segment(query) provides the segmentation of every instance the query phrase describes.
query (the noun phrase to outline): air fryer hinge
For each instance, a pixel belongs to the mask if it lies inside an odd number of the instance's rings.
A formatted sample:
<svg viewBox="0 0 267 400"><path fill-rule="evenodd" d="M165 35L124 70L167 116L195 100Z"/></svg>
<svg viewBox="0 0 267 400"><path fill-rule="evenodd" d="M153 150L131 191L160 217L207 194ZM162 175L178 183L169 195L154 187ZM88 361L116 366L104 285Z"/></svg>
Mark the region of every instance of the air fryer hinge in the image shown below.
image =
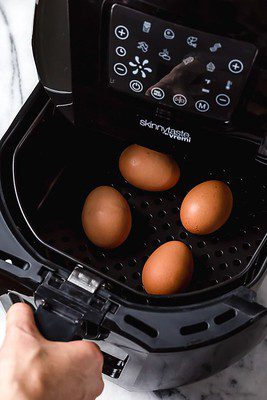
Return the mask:
<svg viewBox="0 0 267 400"><path fill-rule="evenodd" d="M37 306L36 317L37 324L46 338L51 340L66 341L72 340L76 338L101 339L107 336L108 332L101 327L103 321L105 316L111 307L108 294L103 285L103 282L97 277L81 267L77 266L66 280L55 273L49 272L42 283L37 289L35 293L35 298Z"/></svg>
<svg viewBox="0 0 267 400"><path fill-rule="evenodd" d="M80 266L77 266L73 271L70 276L69 275L68 281L89 292L90 293L95 293L101 283L100 279L91 274Z"/></svg>

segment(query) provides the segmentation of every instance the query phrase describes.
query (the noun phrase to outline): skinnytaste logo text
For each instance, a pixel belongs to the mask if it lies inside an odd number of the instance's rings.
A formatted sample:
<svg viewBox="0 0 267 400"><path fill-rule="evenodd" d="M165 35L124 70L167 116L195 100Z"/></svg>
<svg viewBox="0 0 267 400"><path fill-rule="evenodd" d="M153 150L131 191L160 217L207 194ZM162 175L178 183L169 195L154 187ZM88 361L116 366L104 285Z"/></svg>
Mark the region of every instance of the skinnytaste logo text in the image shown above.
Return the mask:
<svg viewBox="0 0 267 400"><path fill-rule="evenodd" d="M162 125L160 125L146 119L141 119L139 124L143 127L146 127L152 130L158 131L165 135L171 137L169 138L190 143L191 141L191 137L189 133L185 131L181 130L177 130L170 127L165 127Z"/></svg>

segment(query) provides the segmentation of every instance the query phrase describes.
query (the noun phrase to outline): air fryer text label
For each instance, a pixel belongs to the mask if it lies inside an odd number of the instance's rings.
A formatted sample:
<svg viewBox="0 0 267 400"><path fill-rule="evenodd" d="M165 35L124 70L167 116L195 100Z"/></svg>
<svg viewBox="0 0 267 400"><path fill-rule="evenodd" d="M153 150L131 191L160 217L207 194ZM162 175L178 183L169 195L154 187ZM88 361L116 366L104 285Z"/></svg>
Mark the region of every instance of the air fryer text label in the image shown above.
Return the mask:
<svg viewBox="0 0 267 400"><path fill-rule="evenodd" d="M176 140L190 143L192 139L190 134L188 132L181 130L177 130L170 127L164 127L163 125L157 124L153 122L146 119L141 119L140 122L140 126L144 127L160 132L165 135L170 137L172 139L176 139Z"/></svg>

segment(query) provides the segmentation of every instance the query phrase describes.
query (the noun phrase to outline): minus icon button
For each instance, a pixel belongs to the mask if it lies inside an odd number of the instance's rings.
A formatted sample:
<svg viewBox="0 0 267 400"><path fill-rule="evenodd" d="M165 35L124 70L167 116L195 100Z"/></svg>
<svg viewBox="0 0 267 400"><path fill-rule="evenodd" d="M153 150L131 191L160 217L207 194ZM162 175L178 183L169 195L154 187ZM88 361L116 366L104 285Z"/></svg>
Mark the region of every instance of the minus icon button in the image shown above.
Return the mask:
<svg viewBox="0 0 267 400"><path fill-rule="evenodd" d="M203 87L202 92L206 93L210 93L210 90L205 88L204 89Z"/></svg>

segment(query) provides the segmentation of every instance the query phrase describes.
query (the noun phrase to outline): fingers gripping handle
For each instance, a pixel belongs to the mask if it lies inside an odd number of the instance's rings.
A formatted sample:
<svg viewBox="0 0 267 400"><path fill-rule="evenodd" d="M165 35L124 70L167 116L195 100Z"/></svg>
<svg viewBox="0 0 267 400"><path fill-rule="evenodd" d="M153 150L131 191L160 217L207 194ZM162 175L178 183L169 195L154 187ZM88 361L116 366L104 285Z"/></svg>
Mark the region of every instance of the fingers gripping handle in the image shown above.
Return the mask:
<svg viewBox="0 0 267 400"><path fill-rule="evenodd" d="M0 297L0 302L1 302L5 312L7 313L11 306L16 303L25 303L31 306L35 314L35 318L36 324L39 330L46 339L54 341L67 342L80 339L84 334L82 327L82 323L77 319L75 325L71 320L52 313L41 305L36 309L33 298L19 294L15 292L10 292L1 296ZM104 374L114 379L119 379L128 359L122 360L104 352L102 352L104 358L103 373Z"/></svg>
<svg viewBox="0 0 267 400"><path fill-rule="evenodd" d="M47 340L65 342L82 339L85 335L85 332L83 328L83 322L79 315L73 315L73 318L68 318L61 315L60 316L56 314L51 312L44 306L40 305L37 309L35 313L35 318L36 324L39 330L42 334Z"/></svg>
<svg viewBox="0 0 267 400"><path fill-rule="evenodd" d="M82 322L77 319L73 323L73 320L67 319L50 312L42 304L36 309L33 297L25 296L15 292L10 292L1 296L0 295L0 300L5 312L7 313L11 306L16 303L24 303L28 304L32 308L34 312L35 320L37 327L44 337L48 340L66 342L82 338Z"/></svg>
<svg viewBox="0 0 267 400"><path fill-rule="evenodd" d="M36 323L39 329L47 340L59 341L64 342L71 341L82 338L85 334L82 321L77 319L74 324L73 320L67 319L52 313L47 310L43 306L39 306L35 313L35 317ZM103 374L104 374L114 379L118 379L120 376L125 366L127 360L122 360L104 352L102 352L104 360L103 370Z"/></svg>

